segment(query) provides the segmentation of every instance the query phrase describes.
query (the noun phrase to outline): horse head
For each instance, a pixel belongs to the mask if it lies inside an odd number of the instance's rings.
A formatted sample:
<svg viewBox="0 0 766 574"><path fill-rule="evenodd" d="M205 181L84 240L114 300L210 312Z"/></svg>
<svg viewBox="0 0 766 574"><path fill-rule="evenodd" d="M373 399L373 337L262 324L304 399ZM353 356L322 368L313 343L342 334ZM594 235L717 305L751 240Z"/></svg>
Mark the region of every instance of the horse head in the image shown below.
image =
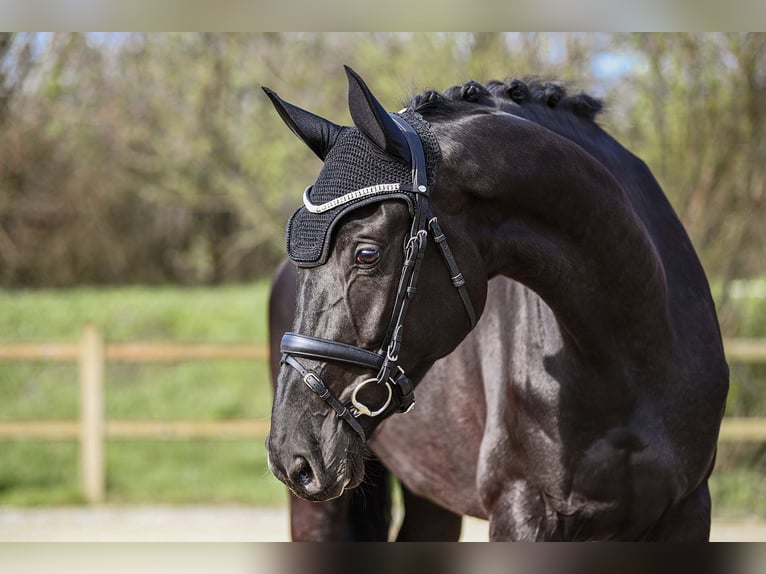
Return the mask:
<svg viewBox="0 0 766 574"><path fill-rule="evenodd" d="M388 415L408 410L413 404L413 388L437 358L447 355L469 333L484 305L487 277L479 265L480 255L462 230L440 229L437 210L428 201L437 186L437 170L441 155L439 145L427 122L411 110L389 115L358 75L348 68L349 106L354 126L345 128L281 100L272 90L264 89L287 126L325 163L316 181L304 192L304 204L290 219L287 230L287 252L298 268L296 317L293 330L282 338L282 366L275 395L270 433L267 442L270 466L275 475L300 496L312 500L328 500L359 484L363 476L364 442Z"/></svg>

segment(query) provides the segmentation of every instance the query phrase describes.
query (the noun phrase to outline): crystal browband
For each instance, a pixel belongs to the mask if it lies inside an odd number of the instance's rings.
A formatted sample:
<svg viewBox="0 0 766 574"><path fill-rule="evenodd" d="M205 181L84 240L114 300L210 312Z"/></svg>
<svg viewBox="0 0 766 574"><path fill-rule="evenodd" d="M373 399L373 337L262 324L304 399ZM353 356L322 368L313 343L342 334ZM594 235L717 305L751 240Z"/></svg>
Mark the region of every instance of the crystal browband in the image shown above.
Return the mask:
<svg viewBox="0 0 766 574"><path fill-rule="evenodd" d="M394 192L400 190L401 183L384 183L355 190L325 203L318 205L312 203L309 198L310 191L313 186L308 186L305 190L303 196L303 202L305 207L309 212L317 214L325 212L350 202L377 194Z"/></svg>

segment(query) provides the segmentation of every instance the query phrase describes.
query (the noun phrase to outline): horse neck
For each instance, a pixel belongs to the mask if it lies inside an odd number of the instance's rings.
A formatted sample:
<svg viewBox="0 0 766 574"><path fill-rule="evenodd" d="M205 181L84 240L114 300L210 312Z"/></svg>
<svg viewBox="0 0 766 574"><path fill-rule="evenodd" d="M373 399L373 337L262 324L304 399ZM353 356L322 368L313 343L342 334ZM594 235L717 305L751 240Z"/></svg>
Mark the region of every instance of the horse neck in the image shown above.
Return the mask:
<svg viewBox="0 0 766 574"><path fill-rule="evenodd" d="M511 113L526 112L520 116L530 119L579 145L607 168L616 178L631 200L631 206L645 226L660 257L667 287L667 302L677 344L685 345L691 354L699 355L701 346L707 347L706 354L712 363L716 354L720 363L724 360L715 308L707 278L690 239L660 186L645 163L635 156L596 124L569 115L563 115L545 106L532 106L524 108L517 106ZM709 372L711 367L707 366L703 369ZM688 348L687 341L694 341Z"/></svg>
<svg viewBox="0 0 766 574"><path fill-rule="evenodd" d="M672 335L667 307L666 284L662 264L644 226L632 208L629 199L611 173L578 145L533 123L503 113L472 116L459 125L435 127L445 156L438 178L449 183L439 205L450 219L450 226L462 224L481 252L487 276L503 275L519 281L537 292L554 312L563 338L584 353L605 356L632 355L645 362L648 349L655 355L672 351Z"/></svg>

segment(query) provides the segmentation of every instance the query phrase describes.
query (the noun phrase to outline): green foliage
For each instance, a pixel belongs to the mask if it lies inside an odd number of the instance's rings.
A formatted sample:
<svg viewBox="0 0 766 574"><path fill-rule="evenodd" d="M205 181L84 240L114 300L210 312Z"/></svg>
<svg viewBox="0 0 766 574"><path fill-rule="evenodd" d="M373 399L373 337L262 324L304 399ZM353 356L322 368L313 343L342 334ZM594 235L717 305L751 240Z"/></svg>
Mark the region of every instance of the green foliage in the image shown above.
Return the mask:
<svg viewBox="0 0 766 574"><path fill-rule="evenodd" d="M763 197L766 168L766 34L637 34L620 37L617 45L639 63L624 85L615 85L608 100L617 108L618 117L612 117L610 123L616 136L649 165L679 214L700 256L708 275L725 284L732 279L762 275L766 240ZM736 326L727 316L728 299L722 297L719 301L725 331Z"/></svg>
<svg viewBox="0 0 766 574"><path fill-rule="evenodd" d="M264 276L283 254L283 223L300 201L300 192L315 176L321 164L287 131L258 87L268 85L293 102L339 123L349 123L342 63L362 71L388 109L396 109L415 92L464 82L534 76L559 80L606 97L607 112L601 119L624 143L649 163L679 212L710 274L723 280L760 274L764 266L763 186L766 149L766 74L764 34L686 34L466 33L74 34L0 35L0 286L65 286L82 284L149 283L215 284ZM622 63L621 72L596 75L594 62L605 55Z"/></svg>

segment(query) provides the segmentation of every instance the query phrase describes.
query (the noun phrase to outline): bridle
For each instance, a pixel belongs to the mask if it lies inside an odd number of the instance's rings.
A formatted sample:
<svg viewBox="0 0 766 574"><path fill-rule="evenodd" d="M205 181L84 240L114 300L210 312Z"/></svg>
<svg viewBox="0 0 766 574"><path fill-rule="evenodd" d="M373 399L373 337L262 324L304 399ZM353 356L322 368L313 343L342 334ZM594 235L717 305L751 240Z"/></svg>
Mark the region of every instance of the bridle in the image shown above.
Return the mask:
<svg viewBox="0 0 766 574"><path fill-rule="evenodd" d="M405 136L411 155L412 183L383 184L354 191L328 203L316 206L309 201L309 187L304 195L304 204L309 211L319 212L365 196L385 192L410 191L414 197L413 214L410 235L404 247L405 255L392 314L383 341L376 352L331 340L290 332L284 334L281 341L281 364L287 364L299 373L304 383L333 409L360 437L362 442L366 442L366 433L357 419L362 415L374 418L385 413L392 402L395 390L398 401L398 412L408 412L414 404L414 386L398 362L402 339L404 321L410 300L415 295L418 277L430 230L449 271L453 286L457 289L470 320L471 330L476 324L476 314L465 285L465 280L447 243L446 238L430 208L425 156L421 140L413 128L401 116L389 114ZM301 364L297 357L324 362L336 362L374 370L378 375L358 383L351 395L351 405L346 406L337 399L318 375ZM372 382L386 386L387 398L383 407L373 410L358 399L358 392Z"/></svg>

